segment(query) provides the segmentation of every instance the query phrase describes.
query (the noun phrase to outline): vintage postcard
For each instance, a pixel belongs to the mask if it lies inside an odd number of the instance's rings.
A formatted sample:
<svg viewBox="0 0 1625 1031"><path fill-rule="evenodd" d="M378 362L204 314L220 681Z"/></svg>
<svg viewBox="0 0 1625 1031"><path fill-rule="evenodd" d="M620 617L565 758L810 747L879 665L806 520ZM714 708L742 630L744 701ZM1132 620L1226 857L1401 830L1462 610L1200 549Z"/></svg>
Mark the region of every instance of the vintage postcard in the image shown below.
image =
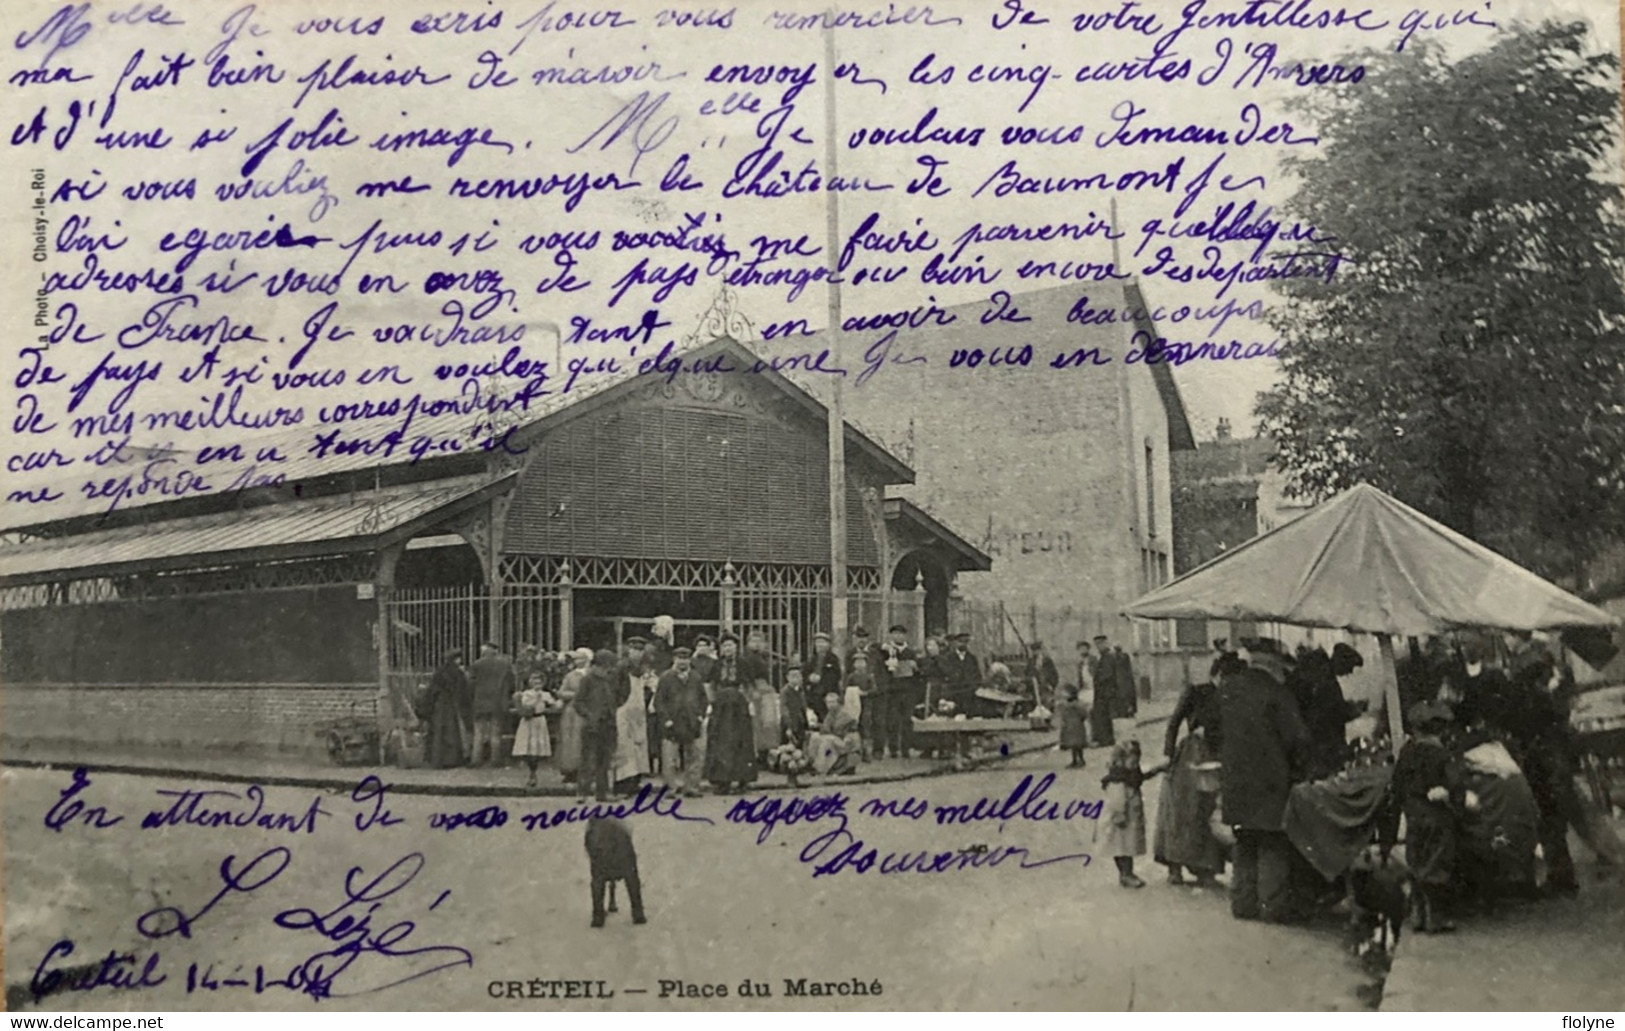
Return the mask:
<svg viewBox="0 0 1625 1031"><path fill-rule="evenodd" d="M1625 852L1625 294L1618 7L1607 1L1402 0L438 0L420 5L352 0L18 0L4 5L7 145L5 427L0 537L4 979L11 1011L616 1010L1619 1010Z"/></svg>

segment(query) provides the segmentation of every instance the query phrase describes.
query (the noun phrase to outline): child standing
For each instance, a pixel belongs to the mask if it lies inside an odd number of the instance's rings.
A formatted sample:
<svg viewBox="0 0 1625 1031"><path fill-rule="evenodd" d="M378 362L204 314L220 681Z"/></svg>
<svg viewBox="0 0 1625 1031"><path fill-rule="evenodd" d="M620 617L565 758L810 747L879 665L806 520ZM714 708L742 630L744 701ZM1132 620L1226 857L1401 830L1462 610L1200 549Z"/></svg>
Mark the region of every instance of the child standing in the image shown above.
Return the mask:
<svg viewBox="0 0 1625 1031"><path fill-rule="evenodd" d="M1459 770L1441 738L1453 718L1450 708L1442 703L1420 702L1408 713L1413 732L1399 753L1391 780L1390 806L1404 813L1406 829L1406 857L1415 890L1415 922L1417 930L1430 934L1455 930L1443 911L1442 897L1452 884L1455 872L1457 831L1457 809L1475 810L1479 802L1473 793L1462 790ZM1398 813L1393 813L1386 838L1391 842Z"/></svg>
<svg viewBox="0 0 1625 1031"><path fill-rule="evenodd" d="M1130 740L1114 745L1108 772L1102 781L1106 796L1094 836L1112 856L1117 867L1121 886L1136 889L1143 888L1146 882L1134 874L1133 861L1135 856L1144 855L1147 851L1144 805L1141 789L1144 782L1167 769L1167 762L1142 771L1139 741Z"/></svg>
<svg viewBox="0 0 1625 1031"><path fill-rule="evenodd" d="M783 743L805 749L809 727L807 716L808 707L802 669L792 665L786 672L786 682L779 694Z"/></svg>
<svg viewBox="0 0 1625 1031"><path fill-rule="evenodd" d="M1065 689L1062 701L1057 706L1056 714L1059 722L1059 748L1071 751L1071 760L1067 768L1081 768L1086 765L1084 750L1086 743L1086 711L1080 703L1076 686L1068 684Z"/></svg>
<svg viewBox="0 0 1625 1031"><path fill-rule="evenodd" d="M520 718L514 739L513 756L523 758L528 769L527 788L537 787L537 772L540 760L552 755L547 722L544 713L552 699L542 686L543 679L539 673L530 679L525 688L513 696L514 708Z"/></svg>
<svg viewBox="0 0 1625 1031"><path fill-rule="evenodd" d="M851 668L845 678L843 708L858 719L863 760L869 761L874 754L875 720L878 699L872 699L871 704L865 704L865 699L870 699L874 691L874 679L868 668L868 658L861 652L853 654L850 664Z"/></svg>

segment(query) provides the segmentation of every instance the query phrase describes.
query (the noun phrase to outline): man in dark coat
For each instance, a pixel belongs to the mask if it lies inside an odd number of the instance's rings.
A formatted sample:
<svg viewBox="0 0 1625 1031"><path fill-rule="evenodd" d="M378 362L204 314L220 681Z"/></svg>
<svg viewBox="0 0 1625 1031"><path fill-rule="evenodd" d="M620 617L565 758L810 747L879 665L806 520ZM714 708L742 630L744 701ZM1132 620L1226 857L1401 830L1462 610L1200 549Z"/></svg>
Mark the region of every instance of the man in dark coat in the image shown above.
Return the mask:
<svg viewBox="0 0 1625 1031"><path fill-rule="evenodd" d="M852 656L858 653L863 653L869 656L871 667L871 672L875 672L874 665L875 654L872 647L873 643L866 628L859 626L851 630L849 646L843 658L843 664L845 668L850 669Z"/></svg>
<svg viewBox="0 0 1625 1031"><path fill-rule="evenodd" d="M807 702L821 720L825 715L823 695L830 690L839 690L843 682L843 670L841 660L832 650L830 635L821 631L813 635L813 652L802 665L802 672L806 688Z"/></svg>
<svg viewBox="0 0 1625 1031"><path fill-rule="evenodd" d="M592 927L601 929L606 921L605 896L617 880L625 880L634 924L646 924L636 852L629 829L620 820L600 818L590 819L585 834L585 846L589 856L592 897Z"/></svg>
<svg viewBox="0 0 1625 1031"><path fill-rule="evenodd" d="M1035 703L1053 709L1058 701L1057 692L1060 680L1057 666L1042 642L1034 642L1032 646L1032 654L1029 665L1029 669L1035 688Z"/></svg>
<svg viewBox="0 0 1625 1031"><path fill-rule="evenodd" d="M498 762L503 722L513 695L518 689L512 661L500 652L494 643L487 641L481 645L481 654L471 668L474 698L472 765L482 765Z"/></svg>
<svg viewBox="0 0 1625 1031"><path fill-rule="evenodd" d="M1285 685L1285 658L1271 653L1254 653L1249 668L1221 678L1219 693L1219 719L1224 731L1221 744L1221 797L1224 820L1235 829L1234 870L1231 888L1231 908L1235 918L1285 922L1296 918L1290 889L1293 848L1282 827L1291 785L1301 778L1311 739L1299 713L1297 701Z"/></svg>
<svg viewBox="0 0 1625 1031"><path fill-rule="evenodd" d="M653 710L659 727L664 783L677 794L700 795L703 757L700 745L701 725L708 702L703 683L692 665L690 648L679 647L672 652L673 666L660 677L654 699ZM682 770L682 783L678 782L678 769Z"/></svg>
<svg viewBox="0 0 1625 1031"><path fill-rule="evenodd" d="M627 681L624 672L617 669L617 658L614 652L606 649L597 652L583 679L573 704L582 721L582 765L579 782L583 791L591 789L598 801L609 801L610 773L616 745L616 711L626 698L621 686Z"/></svg>
<svg viewBox="0 0 1625 1031"><path fill-rule="evenodd" d="M1294 693L1298 696L1302 716L1311 740L1308 774L1309 779L1316 780L1335 774L1346 762L1348 750L1346 724L1360 713L1360 707L1346 701L1338 680L1337 667L1350 671L1364 661L1347 645L1341 643L1338 664L1320 647L1305 650L1292 677Z"/></svg>
<svg viewBox="0 0 1625 1031"><path fill-rule="evenodd" d="M1489 647L1480 641L1469 641L1463 650L1465 668L1458 690L1460 699L1455 708L1457 720L1464 728L1480 725L1507 744L1515 760L1523 766L1522 745L1527 718L1526 693L1518 691L1503 671L1485 664Z"/></svg>
<svg viewBox="0 0 1625 1031"><path fill-rule="evenodd" d="M976 691L983 686L982 671L977 657L968 650L970 634L961 632L951 636L949 640L950 647L939 657L938 664L944 678L944 695L955 704L955 715L962 713L973 716L977 708Z"/></svg>
<svg viewBox="0 0 1625 1031"><path fill-rule="evenodd" d="M1095 689L1095 701L1090 713L1090 727L1093 746L1097 747L1115 745L1115 733L1112 721L1117 707L1115 675L1108 638L1104 635L1096 635L1093 639L1093 651L1085 656Z"/></svg>
<svg viewBox="0 0 1625 1031"><path fill-rule="evenodd" d="M1111 657L1113 692L1116 702L1113 713L1114 718L1123 719L1134 718L1137 714L1138 690L1134 668L1131 658L1123 649L1121 645L1114 645Z"/></svg>

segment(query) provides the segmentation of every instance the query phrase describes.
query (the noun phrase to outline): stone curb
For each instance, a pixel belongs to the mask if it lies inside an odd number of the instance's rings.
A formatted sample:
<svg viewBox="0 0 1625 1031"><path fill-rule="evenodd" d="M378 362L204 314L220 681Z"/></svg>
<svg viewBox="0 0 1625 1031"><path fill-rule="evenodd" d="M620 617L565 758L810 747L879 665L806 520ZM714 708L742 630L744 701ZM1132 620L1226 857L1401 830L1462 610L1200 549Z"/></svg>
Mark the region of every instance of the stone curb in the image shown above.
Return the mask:
<svg viewBox="0 0 1625 1031"><path fill-rule="evenodd" d="M1415 1012L1416 1008L1413 1001L1420 989L1422 979L1416 971L1423 965L1420 961L1407 962L1414 952L1414 939L1411 933L1405 933L1394 948L1388 973L1382 984L1382 992L1377 1012Z"/></svg>

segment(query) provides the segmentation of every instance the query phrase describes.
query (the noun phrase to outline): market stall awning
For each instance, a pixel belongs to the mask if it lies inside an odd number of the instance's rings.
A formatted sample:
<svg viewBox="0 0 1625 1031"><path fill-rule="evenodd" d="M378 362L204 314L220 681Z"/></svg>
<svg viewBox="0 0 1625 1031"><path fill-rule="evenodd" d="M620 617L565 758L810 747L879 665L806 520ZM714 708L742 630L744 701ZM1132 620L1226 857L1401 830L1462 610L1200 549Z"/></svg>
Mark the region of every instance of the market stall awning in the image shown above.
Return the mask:
<svg viewBox="0 0 1625 1031"><path fill-rule="evenodd" d="M203 567L253 561L287 560L370 550L404 540L512 487L516 473L494 480L484 476L469 476L362 492L350 492L224 512L143 523L0 548L0 585L19 585L65 579Z"/></svg>
<svg viewBox="0 0 1625 1031"><path fill-rule="evenodd" d="M1205 618L1275 622L1369 633L1418 636L1471 627L1519 630L1545 630L1616 625L1615 618L1479 544L1408 507L1373 486L1361 484L1295 520L1243 544L1135 601L1126 614L1143 618Z"/></svg>

